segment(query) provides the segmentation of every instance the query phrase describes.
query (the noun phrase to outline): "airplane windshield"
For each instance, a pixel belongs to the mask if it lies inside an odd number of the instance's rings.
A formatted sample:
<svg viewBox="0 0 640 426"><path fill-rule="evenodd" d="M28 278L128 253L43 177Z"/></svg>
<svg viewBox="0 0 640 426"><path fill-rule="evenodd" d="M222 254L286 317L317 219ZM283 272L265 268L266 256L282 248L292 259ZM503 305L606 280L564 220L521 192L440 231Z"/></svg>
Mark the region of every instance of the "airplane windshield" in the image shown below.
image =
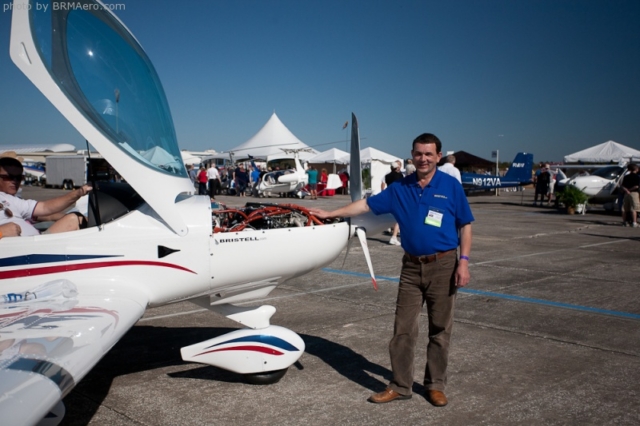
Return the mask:
<svg viewBox="0 0 640 426"><path fill-rule="evenodd" d="M85 1L65 4L79 7L53 8L55 1L50 1L47 7L36 7L32 3L31 14L32 31L40 55L54 81L85 117L115 145L145 166L173 175L187 176L186 171L177 142L172 119L165 94L153 65L139 44L115 17L108 13L94 13L104 7L99 2Z"/></svg>
<svg viewBox="0 0 640 426"><path fill-rule="evenodd" d="M597 170L592 173L593 176L598 176L609 180L614 179L620 176L620 174L625 170L621 167L617 166L608 166L610 167L605 167Z"/></svg>

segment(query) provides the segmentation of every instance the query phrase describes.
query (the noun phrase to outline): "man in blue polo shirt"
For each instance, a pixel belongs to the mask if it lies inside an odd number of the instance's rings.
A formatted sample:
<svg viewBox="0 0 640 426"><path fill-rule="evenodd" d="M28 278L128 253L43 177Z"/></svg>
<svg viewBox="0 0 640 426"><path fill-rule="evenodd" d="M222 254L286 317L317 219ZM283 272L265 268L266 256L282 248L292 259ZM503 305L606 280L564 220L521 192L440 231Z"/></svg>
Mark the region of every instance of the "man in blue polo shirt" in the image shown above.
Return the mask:
<svg viewBox="0 0 640 426"><path fill-rule="evenodd" d="M349 217L372 211L375 215L391 213L398 222L403 236L401 244L405 251L397 298L394 334L389 346L393 377L386 390L371 396L368 400L375 403L383 403L411 398L414 372L414 352L419 330L419 317L423 303L427 305L429 342L427 348L427 363L424 378L427 399L435 406L444 406L448 402L444 392L447 379L446 373L455 299L457 288L466 286L470 279L468 265L472 238L471 223L474 219L462 187L456 179L436 169L441 157L441 141L433 134L425 133L414 139L411 153L416 172L391 185L384 191L367 199L356 201L342 208L329 212L318 209L309 209L319 218ZM455 256L459 245L460 257Z"/></svg>

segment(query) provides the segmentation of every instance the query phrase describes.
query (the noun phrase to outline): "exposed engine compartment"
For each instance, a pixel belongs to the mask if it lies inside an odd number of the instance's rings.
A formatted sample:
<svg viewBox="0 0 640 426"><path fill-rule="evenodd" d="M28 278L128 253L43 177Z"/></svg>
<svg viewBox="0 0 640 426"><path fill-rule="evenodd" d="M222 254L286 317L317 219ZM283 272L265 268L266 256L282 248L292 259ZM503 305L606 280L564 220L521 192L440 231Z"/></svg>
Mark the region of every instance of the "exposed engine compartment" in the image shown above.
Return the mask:
<svg viewBox="0 0 640 426"><path fill-rule="evenodd" d="M237 232L245 230L256 230L298 227L317 225L323 225L323 221L317 218L305 207L292 204L248 203L243 207L237 208L228 208L221 204L217 204L216 208L212 208L213 229L214 233L227 232Z"/></svg>

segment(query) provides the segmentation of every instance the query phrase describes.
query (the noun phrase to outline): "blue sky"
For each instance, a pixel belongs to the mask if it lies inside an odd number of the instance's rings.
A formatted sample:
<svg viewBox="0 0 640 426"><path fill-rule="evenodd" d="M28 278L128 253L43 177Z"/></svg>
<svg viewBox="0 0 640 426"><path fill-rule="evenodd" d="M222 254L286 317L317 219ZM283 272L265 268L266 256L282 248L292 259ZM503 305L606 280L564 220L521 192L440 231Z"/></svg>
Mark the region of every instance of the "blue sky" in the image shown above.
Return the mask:
<svg viewBox="0 0 640 426"><path fill-rule="evenodd" d="M354 111L359 119L363 147L371 146L404 158L410 155L411 142L419 133L432 132L441 138L444 150L464 150L489 159L493 150L500 150L500 160L511 160L518 151L532 152L536 160L561 160L564 155L611 139L640 150L640 0L437 0L406 1L350 0L216 0L191 2L120 0L107 2L125 7L117 13L145 48L160 75L170 104L180 147L193 150L227 150L246 141L266 123L273 111L299 139L321 151L334 147L345 149L346 133L341 127ZM10 62L8 51L11 12L0 12L0 145L35 143L69 143L82 147L84 140ZM0 0L2 9L10 0Z"/></svg>

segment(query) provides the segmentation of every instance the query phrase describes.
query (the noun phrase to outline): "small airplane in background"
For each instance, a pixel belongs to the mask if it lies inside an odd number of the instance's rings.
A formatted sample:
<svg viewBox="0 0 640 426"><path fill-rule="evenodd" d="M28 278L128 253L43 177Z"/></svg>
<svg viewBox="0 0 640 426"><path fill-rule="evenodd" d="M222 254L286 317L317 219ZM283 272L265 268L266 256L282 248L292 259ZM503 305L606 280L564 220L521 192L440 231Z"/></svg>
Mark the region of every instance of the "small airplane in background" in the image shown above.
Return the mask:
<svg viewBox="0 0 640 426"><path fill-rule="evenodd" d="M589 196L589 204L604 204L606 210L615 209L615 202L619 196L616 189L624 176L627 169L626 162L622 162L616 165L601 166L590 174L576 176L572 177L561 183L561 185L554 190L560 193L566 185L574 186L582 191ZM589 167L582 166L581 169L588 169Z"/></svg>
<svg viewBox="0 0 640 426"><path fill-rule="evenodd" d="M299 152L311 152L311 148L289 149L281 148L287 156L292 155L295 167L288 170L271 171L263 175L258 184L257 189L258 194L261 195L293 192L301 198L305 197L302 195L298 195L303 188L308 184L308 176L304 168L301 163L299 156ZM267 164L272 160L268 157Z"/></svg>
<svg viewBox="0 0 640 426"><path fill-rule="evenodd" d="M331 263L356 235L360 241L373 279L365 232L376 233L393 225L393 218L369 214L346 220L321 222L303 207L289 204L248 203L245 207L227 208L212 205L208 196L196 196L179 148L168 103L154 67L135 37L111 10L98 1L84 0L79 8L55 8L52 0L43 8L25 8L21 0L14 0L9 53L14 63L75 128L122 176L127 182L95 185L89 199L88 227L77 231L0 239L0 423L8 425L34 425L46 417L47 424L59 424L65 412L62 400L142 316L147 308L188 301L233 320L245 327L180 349L183 360L216 366L245 376L250 382L266 384L277 382L305 351L304 341L294 331L269 323L276 309L270 305L252 306L236 304L263 298L283 282ZM352 114L352 164L360 166L358 123ZM362 198L360 171L351 174L351 200ZM100 108L108 100L115 108Z"/></svg>
<svg viewBox="0 0 640 426"><path fill-rule="evenodd" d="M504 176L490 175L471 173L465 172L461 174L462 185L466 193L473 191L497 189L516 187L532 183L533 155L528 153L520 152L516 156L507 172Z"/></svg>
<svg viewBox="0 0 640 426"><path fill-rule="evenodd" d="M29 183L33 184L43 182L46 178L46 172L45 168L44 163L25 159L22 163L24 168L25 180Z"/></svg>

